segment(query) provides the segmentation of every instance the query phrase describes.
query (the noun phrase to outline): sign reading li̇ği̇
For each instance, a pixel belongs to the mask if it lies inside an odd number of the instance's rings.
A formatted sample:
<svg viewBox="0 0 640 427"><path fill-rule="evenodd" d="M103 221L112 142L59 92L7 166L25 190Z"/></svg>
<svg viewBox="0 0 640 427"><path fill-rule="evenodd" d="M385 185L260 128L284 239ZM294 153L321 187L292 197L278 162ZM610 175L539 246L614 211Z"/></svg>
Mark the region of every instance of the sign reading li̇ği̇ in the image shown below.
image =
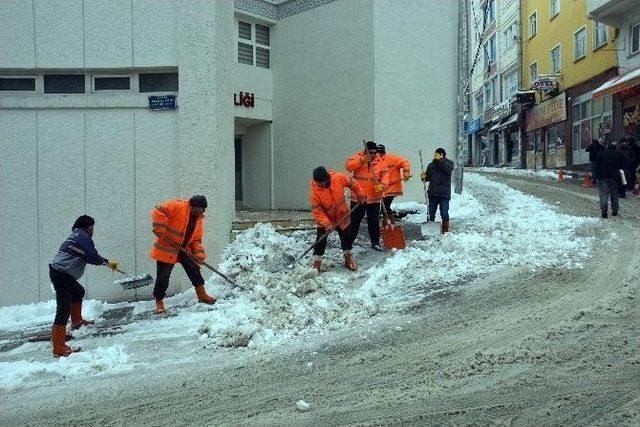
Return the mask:
<svg viewBox="0 0 640 427"><path fill-rule="evenodd" d="M155 111L170 110L174 110L177 108L176 103L176 95L159 95L155 96L148 96L149 106L149 110Z"/></svg>
<svg viewBox="0 0 640 427"><path fill-rule="evenodd" d="M241 91L239 94L234 94L234 105L237 106L242 106L252 108L255 106L255 102L254 93L246 93Z"/></svg>

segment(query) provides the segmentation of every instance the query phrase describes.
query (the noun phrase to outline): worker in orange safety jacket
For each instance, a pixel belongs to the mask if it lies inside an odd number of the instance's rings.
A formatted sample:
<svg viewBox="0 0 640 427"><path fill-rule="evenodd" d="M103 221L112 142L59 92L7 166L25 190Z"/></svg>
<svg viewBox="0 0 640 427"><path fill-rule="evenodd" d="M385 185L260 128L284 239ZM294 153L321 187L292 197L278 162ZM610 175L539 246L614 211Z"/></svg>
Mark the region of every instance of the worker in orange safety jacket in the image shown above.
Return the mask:
<svg viewBox="0 0 640 427"><path fill-rule="evenodd" d="M208 295L204 287L204 279L200 270L200 265L206 258L205 250L202 245L204 213L207 207L207 200L203 195L192 196L189 200L170 200L156 206L151 212L153 232L157 237L150 252L151 258L157 261L157 276L153 293L156 305L156 313L161 314L165 312L163 301L169 284L170 275L175 263L181 263L195 290L198 301L207 304L212 304L216 303L216 297ZM186 251L180 251L180 246Z"/></svg>
<svg viewBox="0 0 640 427"><path fill-rule="evenodd" d="M366 197L366 204L356 209L351 219L352 221L351 230L353 234L353 241L357 237L360 225L365 213L367 214L367 222L371 245L374 250L381 251L383 250L380 245L380 225L379 221L380 211L380 206L385 188L388 183L388 176L385 163L377 154L377 144L373 141L367 141L364 150L357 152L346 161L345 167L362 188ZM352 192L352 198L351 207L353 208L358 203L356 197Z"/></svg>
<svg viewBox="0 0 640 427"><path fill-rule="evenodd" d="M313 252L314 258L312 267L320 272L321 266L327 243L327 234L334 230L338 233L344 255L344 266L351 271L357 271L357 265L353 260L351 252L354 239L351 232L351 218L350 211L346 203L344 193L345 188L350 188L352 193L362 205L366 203L366 198L360 185L352 178L342 173L334 171L327 171L323 165L314 169L309 198L312 214L317 224L317 230L316 245Z"/></svg>
<svg viewBox="0 0 640 427"><path fill-rule="evenodd" d="M403 195L403 182L408 181L411 177L410 164L407 159L398 155L390 153L386 153L386 147L382 144L377 144L377 152L387 166L388 179L389 183L383 194L383 202L387 212L391 215L395 215L391 208L391 204L395 197Z"/></svg>

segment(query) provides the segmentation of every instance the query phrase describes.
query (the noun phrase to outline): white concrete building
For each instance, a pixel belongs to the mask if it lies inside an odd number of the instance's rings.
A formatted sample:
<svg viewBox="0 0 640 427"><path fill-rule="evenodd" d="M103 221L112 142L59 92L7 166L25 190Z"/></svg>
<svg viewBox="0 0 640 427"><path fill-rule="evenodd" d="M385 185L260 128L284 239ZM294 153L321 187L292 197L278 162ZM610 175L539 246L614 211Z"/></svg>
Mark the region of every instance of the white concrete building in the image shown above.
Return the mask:
<svg viewBox="0 0 640 427"><path fill-rule="evenodd" d="M78 215L85 213L97 218L95 242L101 254L119 259L129 273L155 272L155 264L147 255L152 242L149 212L158 201L204 193L209 200L204 242L212 262L216 262L229 237L236 203L260 209L306 208L311 170L320 164L343 171L345 158L361 148L362 138L374 138L392 151L409 158L418 174L418 148L428 153L442 145L454 158L455 134L457 4L435 0L287 0L179 0L158 2L151 0L5 0L0 3L0 82L1 178L0 305L52 299L47 266ZM106 269L88 268L82 280L89 298L116 300L151 298L151 288L126 292L110 284L116 278ZM407 186L408 199L421 200L421 183L416 179ZM187 285L186 279L177 268L170 293ZM160 111L149 108L151 104L169 108ZM170 108L174 95L177 108Z"/></svg>
<svg viewBox="0 0 640 427"><path fill-rule="evenodd" d="M480 165L513 164L518 163L519 132L517 119L512 99L519 89L521 79L520 72L520 2L505 0L468 0L470 5L469 9L470 45L470 64L474 67L471 76L471 111L469 135L473 164Z"/></svg>

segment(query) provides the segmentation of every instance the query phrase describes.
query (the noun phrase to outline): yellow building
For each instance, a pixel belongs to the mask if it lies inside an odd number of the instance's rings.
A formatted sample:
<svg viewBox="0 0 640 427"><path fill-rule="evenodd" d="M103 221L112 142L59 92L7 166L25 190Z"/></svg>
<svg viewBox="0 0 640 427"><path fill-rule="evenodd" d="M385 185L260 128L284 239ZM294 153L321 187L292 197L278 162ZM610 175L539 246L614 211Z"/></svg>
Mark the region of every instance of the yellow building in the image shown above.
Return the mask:
<svg viewBox="0 0 640 427"><path fill-rule="evenodd" d="M568 165L584 164L588 162L588 153L584 150L594 138L607 139L611 132L612 97L596 100L591 99L594 90L616 74L617 63L615 45L616 30L591 20L587 17L586 0L523 0L521 9L522 71L523 88L536 90L536 105L526 112L525 129L528 144L527 168L553 168Z"/></svg>

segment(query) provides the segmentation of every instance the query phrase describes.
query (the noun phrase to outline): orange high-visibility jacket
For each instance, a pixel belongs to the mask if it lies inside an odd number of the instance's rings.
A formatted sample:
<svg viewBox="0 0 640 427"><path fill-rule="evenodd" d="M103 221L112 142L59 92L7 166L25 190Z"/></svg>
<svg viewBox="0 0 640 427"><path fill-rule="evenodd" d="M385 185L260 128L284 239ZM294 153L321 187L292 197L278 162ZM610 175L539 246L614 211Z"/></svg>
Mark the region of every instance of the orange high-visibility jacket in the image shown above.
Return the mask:
<svg viewBox="0 0 640 427"><path fill-rule="evenodd" d="M362 188L367 198L367 203L374 203L379 202L382 198L382 192L376 192L374 188L376 182L384 186L388 185L388 176L386 170L386 166L383 160L377 155L373 157L371 166L365 160L367 156L361 151L355 154L348 159L345 164L345 168L352 173L354 178ZM357 200L352 191L351 200Z"/></svg>
<svg viewBox="0 0 640 427"><path fill-rule="evenodd" d="M188 222L191 208L189 204L189 200L182 200L178 199L164 202L156 206L151 212L153 232L158 236L150 251L151 258L162 262L174 264L177 262L179 251L175 246L183 243ZM204 215L200 215L196 220L195 226L190 238L185 247L190 251L198 258L203 261L206 259L206 253L202 245L203 229L203 219Z"/></svg>
<svg viewBox="0 0 640 427"><path fill-rule="evenodd" d="M407 159L397 155L388 153L381 157L387 167L388 178L389 184L384 193L384 196L399 196L403 195L403 185L402 180L403 176L410 175L410 164ZM403 174L399 173L402 168Z"/></svg>
<svg viewBox="0 0 640 427"><path fill-rule="evenodd" d="M309 195L309 199L313 216L319 226L324 228L334 227L337 223L342 230L347 228L350 223L349 208L346 203L344 195L344 188L351 188L351 193L357 197L364 197L364 193L359 183L352 178L342 173L334 171L329 171L330 180L330 184L328 188L323 187L312 179L311 188ZM344 216L347 217L338 223Z"/></svg>

